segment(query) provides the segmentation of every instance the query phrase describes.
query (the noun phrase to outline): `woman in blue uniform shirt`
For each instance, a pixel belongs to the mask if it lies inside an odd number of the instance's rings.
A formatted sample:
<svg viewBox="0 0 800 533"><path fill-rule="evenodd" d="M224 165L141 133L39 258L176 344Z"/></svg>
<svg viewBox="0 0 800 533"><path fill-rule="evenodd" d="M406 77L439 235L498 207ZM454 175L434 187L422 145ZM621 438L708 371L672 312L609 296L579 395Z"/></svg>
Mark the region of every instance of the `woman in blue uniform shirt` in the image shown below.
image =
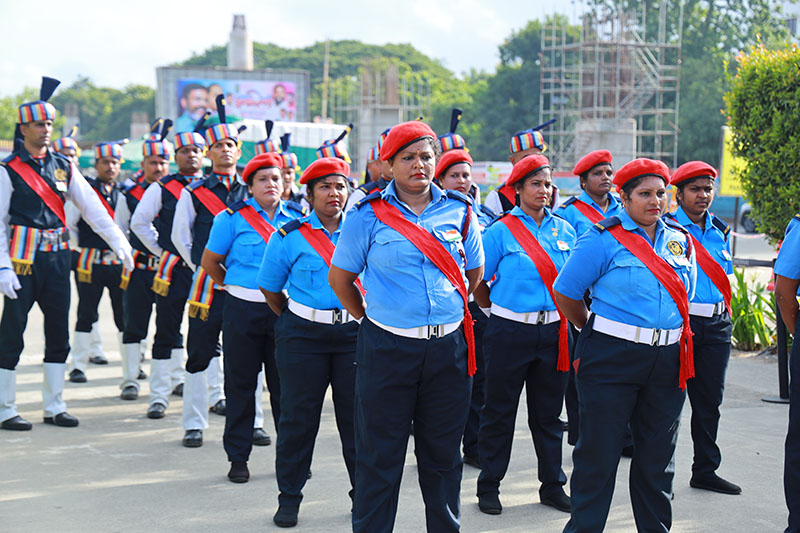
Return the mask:
<svg viewBox="0 0 800 533"><path fill-rule="evenodd" d="M382 191L367 196L348 214L330 267L329 282L345 309L358 319L365 316L364 299L354 281L363 270L366 295L366 317L361 324L357 340L356 404L355 408L356 472L353 519L354 532L392 531L410 428L414 422L419 481L426 509L426 523L429 531L457 531L460 527L460 488L462 460L459 448L469 407L474 351L469 349L472 320L465 312L467 296L479 280L483 269L483 252L478 229L469 198L452 191L444 192L432 183L437 150L436 135L428 125L414 121L393 126L381 148L381 160L390 162L395 180Z"/></svg>
<svg viewBox="0 0 800 533"><path fill-rule="evenodd" d="M335 411L346 467L353 487L355 454L353 422L356 338L359 324L342 306L327 283L330 256L338 239L348 194L349 165L341 159L327 157L314 161L304 172L299 183L306 185L309 202L313 209L311 215L285 224L269 241L259 273L258 283L270 307L279 317L276 323L275 356L281 383L281 418L279 423L276 456L276 474L279 490L279 508L273 520L280 527L296 526L299 505L303 496L301 491L309 474L315 439L319 429L321 409L327 388L331 385ZM281 291L288 282L288 299Z"/></svg>
<svg viewBox="0 0 800 533"><path fill-rule="evenodd" d="M690 304L691 327L693 334L695 377L687 383L687 392L692 409L691 430L694 452L690 483L691 487L729 494L740 494L741 488L715 474L721 463L721 453L716 441L720 417L719 407L722 403L726 372L730 355L732 324L728 308L731 291L727 275L732 273L732 260L728 238L729 228L724 222L709 212L714 196L714 184L717 174L712 165L699 161L690 161L678 168L670 178L670 184L677 187L676 199L679 205L675 213L668 216L686 228L695 239L694 243L698 261L696 290ZM706 265L708 272L702 263L700 245L716 264Z"/></svg>
<svg viewBox="0 0 800 533"><path fill-rule="evenodd" d="M255 157L246 166L242 176L253 197L235 203L215 217L202 259L201 265L218 285L225 287L227 293L223 315L223 343L225 351L225 392L227 400L226 419L223 442L231 466L228 476L232 482L243 483L249 479L248 460L252 445L255 404L253 400L259 372L263 366L266 375L274 421L277 428L280 415L280 387L274 359L274 326L277 316L269 309L257 283L257 277L269 236L278 228L303 214L300 206L281 201L283 187L281 175L283 160L278 153L265 153Z"/></svg>
<svg viewBox="0 0 800 533"><path fill-rule="evenodd" d="M477 484L480 510L488 514L498 514L503 510L499 498L499 486L508 468L520 393L526 386L529 423L538 460L541 502L566 512L570 510L569 500L563 489L566 477L561 467L562 431L560 418L567 378L568 361L564 365L564 371L557 371L561 319L551 296L546 270L548 260L553 267L552 276L562 267L576 239L574 230L566 221L553 215L548 207L552 191L551 166L544 155L529 155L517 163L507 181L517 192L521 203L489 227L483 235L485 258L484 280L476 290L475 297L481 307L492 307L484 338L484 348L486 356L486 399L482 415L478 443L481 471ZM509 216L523 223L521 236L537 241L548 257L531 258L506 221ZM486 283L495 277L490 289ZM563 333L569 337L569 330L565 327Z"/></svg>
<svg viewBox="0 0 800 533"><path fill-rule="evenodd" d="M630 491L634 517L639 531L668 531L671 525L671 496L674 471L672 465L681 411L685 398L685 380L692 375L688 301L694 293L696 270L694 254L684 230L660 219L666 200L667 166L659 161L636 159L618 170L613 182L620 189L624 210L617 216L604 220L581 236L553 286L558 306L575 326L582 329L576 343L574 363L580 407L579 439L573 453L574 468L571 480L571 518L564 530L568 533L603 531L610 506L623 439L629 422L636 450L630 466ZM582 296L588 288L592 299L590 316Z"/></svg>

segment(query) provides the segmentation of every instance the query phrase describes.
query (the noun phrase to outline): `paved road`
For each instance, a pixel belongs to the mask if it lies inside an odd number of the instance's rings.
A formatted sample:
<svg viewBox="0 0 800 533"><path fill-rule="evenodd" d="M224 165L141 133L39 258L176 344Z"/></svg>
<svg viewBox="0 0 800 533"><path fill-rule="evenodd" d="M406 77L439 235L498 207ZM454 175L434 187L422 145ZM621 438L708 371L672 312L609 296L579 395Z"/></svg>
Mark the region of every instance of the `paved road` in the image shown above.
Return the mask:
<svg viewBox="0 0 800 533"><path fill-rule="evenodd" d="M126 403L117 398L121 368L108 303L104 300L100 306L106 314L101 320L110 365L89 367L87 384L67 384L65 394L70 412L80 418L80 428L66 429L41 424L41 373L42 323L38 310L33 311L26 336L27 345L18 372L18 403L23 416L34 422L33 432L0 432L0 531L117 532L152 531L196 532L278 530L270 521L277 505L277 489L274 477L274 446L255 449L251 458L251 482L241 485L230 484L225 476L228 466L221 443L223 418L212 414L204 447L190 450L181 446L180 399L174 397L164 420L150 420L145 417L147 385L140 400ZM773 357L735 357L731 362L719 441L723 451L722 475L744 487L742 496L719 495L690 488L691 439L688 428L689 406L684 411L677 453L673 532L782 532L786 519L782 488L783 441L786 430L788 407L761 402L761 397L777 393L777 368ZM478 471L466 465L462 487L463 532L561 532L568 516L538 503L535 457L522 398L509 474L501 487L504 510L500 517L480 514L474 494ZM337 437L331 404L327 399L313 464L314 477L307 483L298 531L348 531L350 522L349 487ZM416 478L412 438L409 446L395 531L411 532L424 530L424 512ZM629 460L621 461L607 532L635 531L627 487ZM564 443L564 469L571 475L571 448Z"/></svg>

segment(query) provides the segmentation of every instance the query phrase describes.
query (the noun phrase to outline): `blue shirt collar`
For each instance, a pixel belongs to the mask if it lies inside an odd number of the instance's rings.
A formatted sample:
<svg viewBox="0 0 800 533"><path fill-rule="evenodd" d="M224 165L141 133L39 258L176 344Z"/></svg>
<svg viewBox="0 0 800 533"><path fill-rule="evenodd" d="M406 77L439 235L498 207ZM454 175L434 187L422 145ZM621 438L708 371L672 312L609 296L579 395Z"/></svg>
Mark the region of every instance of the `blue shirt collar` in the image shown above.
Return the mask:
<svg viewBox="0 0 800 533"><path fill-rule="evenodd" d="M646 232L635 223L629 215L626 210L622 209L617 216L620 218L623 229L634 232L636 232L643 236L649 240L649 237ZM655 240L658 240L660 233L664 231L665 224L660 218L657 222L655 236Z"/></svg>
<svg viewBox="0 0 800 533"><path fill-rule="evenodd" d="M250 205L260 214L266 218L269 219L269 218L266 212L254 198L250 197L244 201ZM292 217L288 210L286 206L286 201L280 200L279 204L275 212L276 218L279 212L292 219Z"/></svg>
<svg viewBox="0 0 800 533"><path fill-rule="evenodd" d="M380 194L383 199L393 199L395 203L405 208L411 210L402 202L401 202L397 196L395 182L393 179ZM446 198L446 194L438 186L431 182L430 188L432 196L432 200L425 209L434 204L440 201L444 198Z"/></svg>
<svg viewBox="0 0 800 533"><path fill-rule="evenodd" d="M309 223L313 229L319 229L329 233L325 227L322 224L317 215L315 211L312 210L311 214L305 217L305 221ZM345 216L343 211L338 228L333 233L340 233Z"/></svg>
<svg viewBox="0 0 800 533"><path fill-rule="evenodd" d="M680 205L678 207L674 214L676 219L680 224L686 228L692 225L696 226L701 233L704 232L702 228L691 220ZM714 227L712 222L714 216L711 212L707 211L706 214L705 226L705 230L708 230Z"/></svg>
<svg viewBox="0 0 800 533"><path fill-rule="evenodd" d="M545 214L542 220L541 226L539 226L533 218L524 212L519 206L515 206L509 213L527 221L535 227L539 227L543 227L549 223L553 217L551 212L549 208L545 207L544 210Z"/></svg>
<svg viewBox="0 0 800 533"><path fill-rule="evenodd" d="M588 193L584 189L578 197L578 199L591 206L595 208L602 213L610 211L620 202L615 195L610 192L608 194L609 202L608 209L605 211L594 201Z"/></svg>

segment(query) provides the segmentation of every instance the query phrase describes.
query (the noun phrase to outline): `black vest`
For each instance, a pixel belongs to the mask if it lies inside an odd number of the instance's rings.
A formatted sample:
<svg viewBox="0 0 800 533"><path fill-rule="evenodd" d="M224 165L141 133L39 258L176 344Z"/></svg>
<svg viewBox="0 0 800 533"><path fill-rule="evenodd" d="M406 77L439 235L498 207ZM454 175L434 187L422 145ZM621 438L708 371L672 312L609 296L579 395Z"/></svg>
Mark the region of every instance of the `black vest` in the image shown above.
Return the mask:
<svg viewBox="0 0 800 533"><path fill-rule="evenodd" d="M193 192L191 196L196 214L193 229L192 255L191 260L195 265L200 265L202 257L210 232L214 216L199 200ZM189 186L189 191L194 191L200 187L205 187L221 200L226 206L230 206L236 202L247 197L247 187L237 179L233 183L230 191L222 184L216 176L213 174L201 180L198 180Z"/></svg>
<svg viewBox="0 0 800 533"><path fill-rule="evenodd" d="M175 254L179 254L171 239L172 228L178 199L164 186L171 181L176 180L184 186L189 185L189 178L176 172L159 180L161 191L161 199L162 207L153 223L157 230L158 234L158 243L161 248Z"/></svg>
<svg viewBox="0 0 800 533"><path fill-rule="evenodd" d="M82 217L77 224L78 232L78 243L81 248L93 248L106 250L110 250L110 248L103 238L93 231L85 220ZM116 182L111 182L111 192L109 195L103 194L103 196L111 208L115 210L120 197L120 192ZM87 178L87 181L91 187L102 194L101 181L93 178Z"/></svg>
<svg viewBox="0 0 800 533"><path fill-rule="evenodd" d="M134 182L134 184L126 186L124 192L125 200L130 213L132 215L138 205L139 201L131 192L138 187L145 189L150 185L143 177L140 182ZM134 232L130 231L128 237L130 243L133 248L147 254L152 255L152 253L141 241L135 234Z"/></svg>
<svg viewBox="0 0 800 533"><path fill-rule="evenodd" d="M13 190L9 206L9 224L18 225L42 229L52 229L64 227L60 219L11 167L6 164L18 156L23 164L30 166L42 177L47 185L56 193L63 203L65 199L65 193L58 190L56 182L60 182L68 187L72 177L71 170L72 166L70 160L60 154L51 151L41 160L41 164L28 153L23 145L3 161L6 170L9 176Z"/></svg>

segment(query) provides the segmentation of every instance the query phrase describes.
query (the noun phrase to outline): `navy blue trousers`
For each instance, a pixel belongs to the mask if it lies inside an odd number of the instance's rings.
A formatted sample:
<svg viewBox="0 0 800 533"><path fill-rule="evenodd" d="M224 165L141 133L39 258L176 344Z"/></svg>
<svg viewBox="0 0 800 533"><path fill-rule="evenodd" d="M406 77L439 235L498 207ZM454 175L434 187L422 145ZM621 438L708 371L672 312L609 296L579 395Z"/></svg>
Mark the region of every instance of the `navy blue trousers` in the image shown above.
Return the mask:
<svg viewBox="0 0 800 533"><path fill-rule="evenodd" d="M28 313L35 301L44 315L44 331L45 345L44 362L55 363L64 363L69 353L68 313L70 302L70 278L71 254L68 249L56 252L37 252L34 257L31 274L18 276L21 288L16 291L17 299L4 298L3 312L0 321L0 368L14 371L24 347L23 334L27 324Z"/></svg>
<svg viewBox="0 0 800 533"><path fill-rule="evenodd" d="M788 526L785 533L800 533L800 339L800 312L796 321L794 338L789 359L790 389L789 423L785 446L784 483L785 498L789 512Z"/></svg>
<svg viewBox="0 0 800 533"><path fill-rule="evenodd" d="M637 531L668 532L672 522L671 496L674 473L674 455L682 409L686 394L678 385L680 357L678 343L661 347L635 343L593 331L591 318L577 340L575 358L578 363L577 385L580 402L580 419L579 438L573 452L574 469L571 479L571 518L564 529L565 533L601 532L605 526L615 485L615 479L626 428L630 424L636 451L630 466L630 494Z"/></svg>
<svg viewBox="0 0 800 533"><path fill-rule="evenodd" d="M156 324L156 330L153 343L153 359L169 359L173 348L183 348L183 339L180 331L183 315L191 284L193 274L190 268L181 261L174 268L168 292L166 296L155 294Z"/></svg>
<svg viewBox="0 0 800 533"><path fill-rule="evenodd" d="M104 289L107 289L111 303L114 321L117 328L121 333L124 329L123 308L123 291L120 287L122 269L122 265L108 265L96 264L92 266L91 283L76 282L78 296L77 319L75 331L82 332L90 332L94 323L99 319L98 308Z"/></svg>
<svg viewBox="0 0 800 533"><path fill-rule="evenodd" d="M220 355L222 349L219 339L224 327L224 315L226 307L227 293L223 290L215 290L212 302L210 306L207 320L203 320L198 316L189 318L187 342L187 353L186 370L190 373L197 373L207 369L211 359Z"/></svg>
<svg viewBox="0 0 800 533"><path fill-rule="evenodd" d="M483 338L488 319L476 302L469 302L469 308L474 320L474 328L476 359L477 370L473 377L470 407L463 438L463 455L478 458L478 435L483 407L485 400L485 363Z"/></svg>
<svg viewBox="0 0 800 533"><path fill-rule="evenodd" d="M155 299L155 294L151 289L155 272L137 268L132 271L128 286L123 295L123 305L124 321L123 344L139 343L147 337L149 324Z"/></svg>
<svg viewBox="0 0 800 533"><path fill-rule="evenodd" d="M472 382L467 372L466 342L461 329L441 338L426 340L410 339L387 332L365 318L359 328L357 352L355 424L356 474L353 521L353 532L388 532L393 530L411 423L413 422L418 475L425 508L427 530L433 532L458 531L460 526L460 488L462 473L460 445L468 412Z"/></svg>
<svg viewBox="0 0 800 533"><path fill-rule="evenodd" d="M725 312L710 318L691 316L691 328L694 334L693 338L695 377L687 381L687 391L692 410L691 421L691 432L694 450L692 473L698 475L711 474L719 468L721 461L721 453L716 441L720 417L719 409L722 404L726 373L730 355L732 324L728 314Z"/></svg>
<svg viewBox="0 0 800 533"><path fill-rule="evenodd" d="M225 351L224 384L226 399L226 416L223 443L229 462L247 461L251 452L255 409L254 397L259 372L263 366L266 375L273 419L277 429L280 418L280 384L274 358L274 330L277 317L264 302L251 302L228 295L224 298L222 333ZM215 294L215 303L219 295Z"/></svg>
<svg viewBox="0 0 800 533"><path fill-rule="evenodd" d="M568 374L557 370L559 322L546 325L525 324L493 315L489 317L484 339L486 360L486 400L483 411L478 444L481 468L477 484L477 495L498 493L500 483L506 473L510 458L517 412L522 388L526 388L528 420L537 457L538 475L542 490L567 483L562 467L562 448L563 432L559 416L561 412Z"/></svg>
<svg viewBox="0 0 800 533"><path fill-rule="evenodd" d="M355 450L353 421L355 384L355 357L358 323L354 321L348 324L328 325L304 320L285 308L275 325L275 358L280 381L281 415L279 422L276 452L276 474L279 490L279 504L292 507L300 504L311 463L315 441L319 429L321 412L327 388L331 386L337 426L342 447L342 451L352 490L355 480Z"/></svg>
<svg viewBox="0 0 800 533"><path fill-rule="evenodd" d="M570 367L568 381L565 393L565 401L568 423L568 431L567 438L568 444L574 446L578 439L580 418L579 413L579 402L575 377L574 358L574 354L575 344L572 344L570 352ZM579 332L570 324L570 330L574 338L577 338Z"/></svg>

